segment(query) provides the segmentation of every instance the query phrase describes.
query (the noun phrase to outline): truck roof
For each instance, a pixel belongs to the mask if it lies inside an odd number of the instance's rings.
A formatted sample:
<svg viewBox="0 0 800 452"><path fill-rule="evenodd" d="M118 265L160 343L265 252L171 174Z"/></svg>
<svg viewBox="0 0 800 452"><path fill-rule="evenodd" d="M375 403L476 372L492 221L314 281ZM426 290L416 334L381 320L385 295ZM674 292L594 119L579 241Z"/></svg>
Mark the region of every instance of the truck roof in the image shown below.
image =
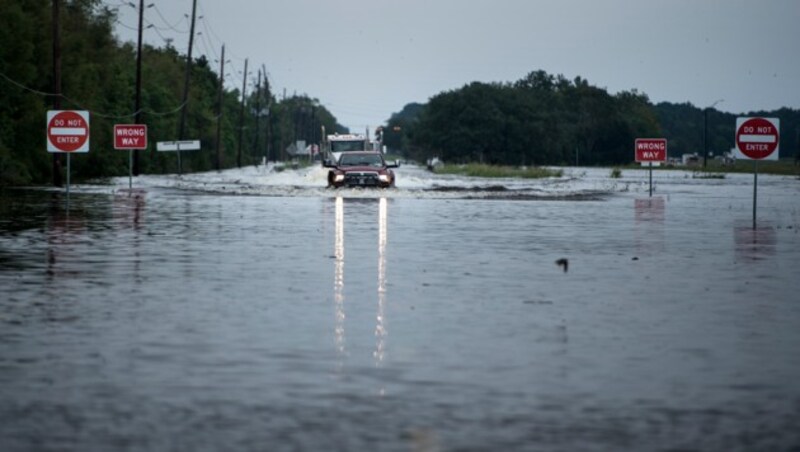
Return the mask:
<svg viewBox="0 0 800 452"><path fill-rule="evenodd" d="M336 134L332 135L328 135L327 137L329 141L357 141L355 140L361 141L366 140L366 136L362 134Z"/></svg>

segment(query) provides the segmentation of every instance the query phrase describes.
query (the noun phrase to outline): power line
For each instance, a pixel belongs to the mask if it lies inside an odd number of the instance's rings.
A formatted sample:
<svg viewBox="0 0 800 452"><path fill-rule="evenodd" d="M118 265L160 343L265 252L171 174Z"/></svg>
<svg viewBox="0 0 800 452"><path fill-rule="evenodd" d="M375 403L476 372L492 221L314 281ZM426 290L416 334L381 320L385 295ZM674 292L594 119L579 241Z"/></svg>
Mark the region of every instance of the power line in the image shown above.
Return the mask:
<svg viewBox="0 0 800 452"><path fill-rule="evenodd" d="M165 18L163 14L160 10L157 5L154 4L154 8L156 12L163 22L169 28L176 32L184 34L189 33L189 30L181 30L177 29L177 25L179 25L185 18L185 16L177 20L174 24L170 24L170 22Z"/></svg>
<svg viewBox="0 0 800 452"><path fill-rule="evenodd" d="M183 106L183 104L171 110L161 112L155 111L150 111L143 109L127 114L120 114L102 113L84 106L79 102L70 98L63 94L49 93L31 88L11 78L4 73L0 72L0 77L21 89L44 97L53 97L62 99L75 106L83 110L90 111L91 114L102 118L115 119L119 119L132 117L140 112L155 116L166 116L178 112Z"/></svg>
<svg viewBox="0 0 800 452"><path fill-rule="evenodd" d="M118 19L116 21L117 24L122 26L127 29L134 31L138 31L138 29L139 28L130 26L122 22Z"/></svg>
<svg viewBox="0 0 800 452"><path fill-rule="evenodd" d="M211 23L206 23L205 19L206 15L202 3L200 5L200 12L204 19L204 27L207 27L207 31L209 31L213 37L215 37L220 43L224 42L213 30L213 29L210 24Z"/></svg>

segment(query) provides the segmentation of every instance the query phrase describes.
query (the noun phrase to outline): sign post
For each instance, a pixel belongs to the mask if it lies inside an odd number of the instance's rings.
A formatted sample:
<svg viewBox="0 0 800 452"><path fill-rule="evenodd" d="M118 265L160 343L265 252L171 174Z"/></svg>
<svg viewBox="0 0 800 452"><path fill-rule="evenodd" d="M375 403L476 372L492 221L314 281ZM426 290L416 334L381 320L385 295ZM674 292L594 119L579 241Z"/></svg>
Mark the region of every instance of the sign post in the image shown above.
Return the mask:
<svg viewBox="0 0 800 452"><path fill-rule="evenodd" d="M118 150L129 150L129 189L132 189L133 163L133 150L140 149L138 150L147 149L147 126L143 124L114 124L114 148Z"/></svg>
<svg viewBox="0 0 800 452"><path fill-rule="evenodd" d="M735 139L737 152L735 157L754 161L753 220L753 229L756 229L758 160L779 160L779 144L780 140L779 129L779 118L747 117L738 117L736 123L736 132Z"/></svg>
<svg viewBox="0 0 800 452"><path fill-rule="evenodd" d="M71 153L89 153L90 132L89 123L90 116L88 111L62 110L51 110L47 112L47 126L46 130L47 144L47 151L51 153L67 153L67 179L66 192L68 196L70 192Z"/></svg>
<svg viewBox="0 0 800 452"><path fill-rule="evenodd" d="M192 150L201 150L201 145L200 140L183 140L179 141L169 141L157 142L156 147L157 151L176 151L178 156L178 165L179 175L181 174L180 153L181 151Z"/></svg>
<svg viewBox="0 0 800 452"><path fill-rule="evenodd" d="M667 140L662 138L639 138L635 140L635 162L647 162L649 167L649 194L651 198L653 193L652 173L653 163L665 162L667 157Z"/></svg>

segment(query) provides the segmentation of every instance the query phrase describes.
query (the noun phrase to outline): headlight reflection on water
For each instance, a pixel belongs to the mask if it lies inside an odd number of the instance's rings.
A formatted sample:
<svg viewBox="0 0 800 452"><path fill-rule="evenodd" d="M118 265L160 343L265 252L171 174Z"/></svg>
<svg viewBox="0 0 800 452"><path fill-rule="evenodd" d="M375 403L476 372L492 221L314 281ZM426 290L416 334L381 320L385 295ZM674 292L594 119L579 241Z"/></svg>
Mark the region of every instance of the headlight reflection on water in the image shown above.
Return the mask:
<svg viewBox="0 0 800 452"><path fill-rule="evenodd" d="M376 323L374 333L376 340L373 356L376 367L382 364L385 357L387 329L386 318L386 259L388 203L386 198L380 198L378 206L378 257L377 304ZM342 197L336 197L335 202L334 285L334 303L335 315L334 338L337 351L342 357L346 354L345 339L345 316L344 273L345 266L344 235L344 201Z"/></svg>
<svg viewBox="0 0 800 452"><path fill-rule="evenodd" d="M380 198L379 205L379 229L378 252L378 309L377 313L375 335L377 339L376 348L374 355L377 366L383 361L385 353L385 340L387 333L385 321L386 287L386 255L387 233L387 202L386 198Z"/></svg>
<svg viewBox="0 0 800 452"><path fill-rule="evenodd" d="M334 254L335 258L334 277L335 329L334 328L335 342L337 349L340 354L344 354L345 350L345 331L344 324L345 320L344 301L344 211L343 197L337 197L335 201L335 237Z"/></svg>

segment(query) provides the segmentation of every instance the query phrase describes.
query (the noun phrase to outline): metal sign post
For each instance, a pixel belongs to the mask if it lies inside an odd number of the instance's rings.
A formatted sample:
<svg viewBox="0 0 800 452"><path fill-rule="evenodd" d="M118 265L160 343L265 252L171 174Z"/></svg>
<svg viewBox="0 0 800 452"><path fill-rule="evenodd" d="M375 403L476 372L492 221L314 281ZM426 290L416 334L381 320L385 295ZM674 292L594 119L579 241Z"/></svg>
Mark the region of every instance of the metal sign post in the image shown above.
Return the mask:
<svg viewBox="0 0 800 452"><path fill-rule="evenodd" d="M753 227L754 231L757 227L756 225L757 207L757 195L758 173L758 160L754 160L754 180L753 203Z"/></svg>
<svg viewBox="0 0 800 452"><path fill-rule="evenodd" d="M66 191L67 199L69 199L70 191L70 187L71 165L71 154L68 153L66 157L67 157L67 161L66 182Z"/></svg>
<svg viewBox="0 0 800 452"><path fill-rule="evenodd" d="M736 123L736 132L735 139L737 154L737 158L754 160L753 218L753 229L757 229L757 200L758 160L779 160L779 145L780 139L778 118L746 117L738 117Z"/></svg>

